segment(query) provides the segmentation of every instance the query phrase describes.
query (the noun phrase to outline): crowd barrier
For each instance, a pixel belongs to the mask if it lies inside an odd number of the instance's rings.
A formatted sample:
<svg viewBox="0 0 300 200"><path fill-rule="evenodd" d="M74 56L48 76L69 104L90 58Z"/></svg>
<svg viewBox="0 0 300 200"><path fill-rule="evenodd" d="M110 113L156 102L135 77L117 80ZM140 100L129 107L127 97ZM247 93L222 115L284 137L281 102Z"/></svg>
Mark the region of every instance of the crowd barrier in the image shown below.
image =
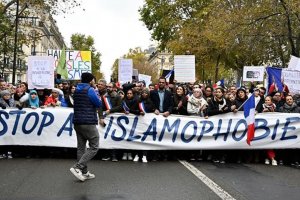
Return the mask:
<svg viewBox="0 0 300 200"><path fill-rule="evenodd" d="M167 150L194 149L271 149L300 148L300 114L280 113L264 113L255 115L255 137L250 146L246 144L247 130L247 124L241 111L237 113L230 113L213 116L206 119L195 116L189 116L171 115L166 118L161 115L156 115L152 113L146 114L144 116L128 115L121 113L110 114L105 119L106 127L99 126L100 140L100 148L109 149ZM69 108L48 108L40 109L25 109L21 110L11 109L0 110L0 145L17 145L40 146L67 147L76 147L76 135L72 125L73 113L73 109Z"/></svg>

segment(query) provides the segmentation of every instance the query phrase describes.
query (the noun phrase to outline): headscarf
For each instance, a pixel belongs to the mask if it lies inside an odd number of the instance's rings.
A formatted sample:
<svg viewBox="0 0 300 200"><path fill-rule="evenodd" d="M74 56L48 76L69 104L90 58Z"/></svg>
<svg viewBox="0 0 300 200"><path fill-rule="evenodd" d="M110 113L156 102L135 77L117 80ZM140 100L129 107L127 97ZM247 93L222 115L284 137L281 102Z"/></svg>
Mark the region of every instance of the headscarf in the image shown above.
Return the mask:
<svg viewBox="0 0 300 200"><path fill-rule="evenodd" d="M29 107L34 107L38 108L39 106L39 98L37 94L37 91L35 90L31 90L29 94ZM32 94L35 93L36 94L36 98L34 99L31 98L31 94Z"/></svg>

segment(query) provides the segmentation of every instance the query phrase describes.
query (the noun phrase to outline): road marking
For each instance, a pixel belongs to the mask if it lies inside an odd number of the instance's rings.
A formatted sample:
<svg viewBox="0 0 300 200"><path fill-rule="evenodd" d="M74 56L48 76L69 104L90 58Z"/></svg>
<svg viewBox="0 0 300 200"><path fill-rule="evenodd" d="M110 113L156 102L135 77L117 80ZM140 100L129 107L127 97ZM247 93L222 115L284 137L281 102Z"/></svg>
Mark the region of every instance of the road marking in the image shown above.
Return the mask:
<svg viewBox="0 0 300 200"><path fill-rule="evenodd" d="M223 200L235 200L235 198L234 198L228 193L213 181L204 174L199 170L195 167L186 161L180 160L178 161L183 165L199 179L205 184L214 192Z"/></svg>

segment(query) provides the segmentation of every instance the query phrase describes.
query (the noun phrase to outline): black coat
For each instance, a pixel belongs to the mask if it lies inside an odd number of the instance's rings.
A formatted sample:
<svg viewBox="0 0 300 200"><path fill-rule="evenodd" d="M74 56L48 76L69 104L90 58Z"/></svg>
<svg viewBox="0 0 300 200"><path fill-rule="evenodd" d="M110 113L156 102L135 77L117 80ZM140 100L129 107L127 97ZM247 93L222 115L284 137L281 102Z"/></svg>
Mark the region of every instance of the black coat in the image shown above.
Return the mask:
<svg viewBox="0 0 300 200"><path fill-rule="evenodd" d="M163 110L159 112L162 112L160 113L167 112L172 113L173 107L173 99L171 91L165 90L164 97L163 106ZM150 92L150 97L153 103L154 103L155 109L159 110L160 100L158 92L158 90L154 90Z"/></svg>

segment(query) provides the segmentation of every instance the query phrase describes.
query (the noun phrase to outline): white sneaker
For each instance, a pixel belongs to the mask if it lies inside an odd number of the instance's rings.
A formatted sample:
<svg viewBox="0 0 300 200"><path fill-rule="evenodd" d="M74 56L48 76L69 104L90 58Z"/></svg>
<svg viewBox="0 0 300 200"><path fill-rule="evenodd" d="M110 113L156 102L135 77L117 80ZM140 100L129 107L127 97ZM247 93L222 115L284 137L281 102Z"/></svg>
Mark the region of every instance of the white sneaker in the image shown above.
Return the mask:
<svg viewBox="0 0 300 200"><path fill-rule="evenodd" d="M128 153L128 160L133 160L133 158L131 153Z"/></svg>
<svg viewBox="0 0 300 200"><path fill-rule="evenodd" d="M139 157L140 156L136 155L133 160L134 162L138 162L139 161Z"/></svg>
<svg viewBox="0 0 300 200"><path fill-rule="evenodd" d="M13 157L12 156L12 152L8 152L7 155L7 159L12 159Z"/></svg>
<svg viewBox="0 0 300 200"><path fill-rule="evenodd" d="M90 179L94 179L95 177L96 176L88 171L87 173L83 174L82 174L85 178L86 180Z"/></svg>
<svg viewBox="0 0 300 200"><path fill-rule="evenodd" d="M2 159L6 158L6 155L4 154L0 154L0 159Z"/></svg>
<svg viewBox="0 0 300 200"><path fill-rule="evenodd" d="M127 160L127 153L123 153L122 161L123 160Z"/></svg>
<svg viewBox="0 0 300 200"><path fill-rule="evenodd" d="M270 163L269 159L265 159L265 164L267 165L271 164Z"/></svg>
<svg viewBox="0 0 300 200"><path fill-rule="evenodd" d="M77 178L81 181L84 182L86 179L83 175L80 169L72 167L73 168L70 168L71 173Z"/></svg>
<svg viewBox="0 0 300 200"><path fill-rule="evenodd" d="M274 159L273 159L271 164L273 165L271 166L277 166L277 161Z"/></svg>
<svg viewBox="0 0 300 200"><path fill-rule="evenodd" d="M145 163L147 163L148 162L146 156L143 156L142 158L142 162Z"/></svg>

